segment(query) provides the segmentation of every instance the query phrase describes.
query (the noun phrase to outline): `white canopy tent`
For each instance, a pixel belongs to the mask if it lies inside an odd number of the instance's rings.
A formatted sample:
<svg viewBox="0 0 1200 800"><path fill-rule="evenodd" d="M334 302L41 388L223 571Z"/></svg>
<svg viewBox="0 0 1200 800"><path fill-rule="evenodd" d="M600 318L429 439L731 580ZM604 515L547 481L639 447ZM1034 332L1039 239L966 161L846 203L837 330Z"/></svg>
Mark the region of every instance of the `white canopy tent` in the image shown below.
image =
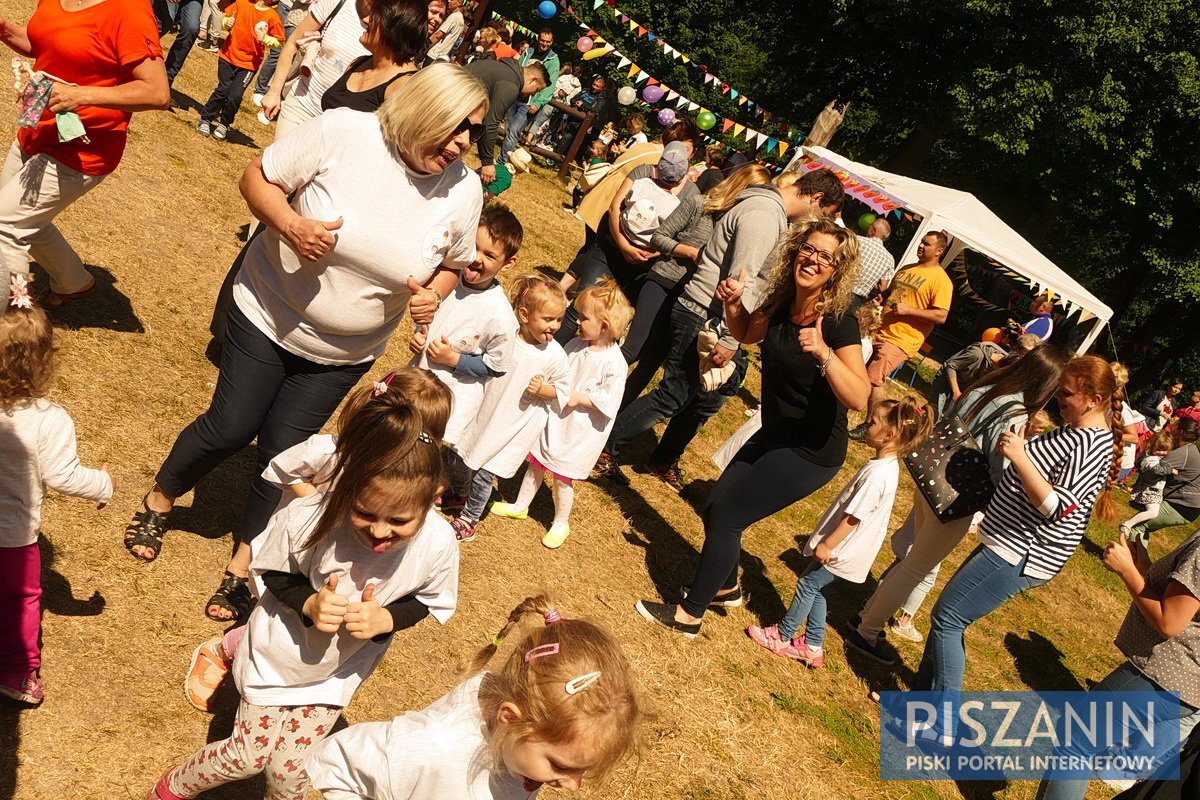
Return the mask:
<svg viewBox="0 0 1200 800"><path fill-rule="evenodd" d="M1081 310L1099 319L1080 344L1078 353L1086 352L1111 318L1112 310L1047 258L990 210L972 194L883 171L874 167L855 162L824 147L801 147L787 169L797 169L806 156L823 161L835 169L840 168L885 190L906 208L924 218L898 264L907 264L916 262L916 246L927 232L941 230L953 238L942 263L949 264L968 247L993 259L1024 279L1035 292L1050 290L1056 295L1056 302L1065 308L1068 314Z"/></svg>

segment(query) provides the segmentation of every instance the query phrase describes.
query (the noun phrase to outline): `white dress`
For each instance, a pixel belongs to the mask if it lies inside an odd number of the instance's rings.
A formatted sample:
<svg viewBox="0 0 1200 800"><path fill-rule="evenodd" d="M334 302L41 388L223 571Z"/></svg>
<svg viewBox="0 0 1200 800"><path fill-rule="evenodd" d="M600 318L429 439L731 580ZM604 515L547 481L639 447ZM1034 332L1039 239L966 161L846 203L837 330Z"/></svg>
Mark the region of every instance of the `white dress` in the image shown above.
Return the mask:
<svg viewBox="0 0 1200 800"><path fill-rule="evenodd" d="M460 552L450 525L431 508L418 535L381 553L375 553L347 523L337 526L318 546L302 549L324 509L325 494L320 493L297 499L275 513L265 532L254 540L250 571L261 593L260 601L250 616L234 660L233 673L237 687L246 701L259 706L323 704L344 707L384 655L391 639L380 642L353 638L347 632L323 633L314 626L306 626L297 614L268 591L261 591L261 577L267 570L304 574L315 589L324 585L331 574L338 574L336 591L356 603L368 585L375 585L374 596L381 606L413 593L435 619L444 624L456 609Z"/></svg>
<svg viewBox="0 0 1200 800"><path fill-rule="evenodd" d="M518 335L515 342L511 370L504 375L488 381L478 412L468 425L455 448L466 465L473 470L483 469L499 477L511 477L526 459L545 427L551 401L525 396L525 390L534 376L541 375L544 383L554 385L559 396L566 386L567 370L566 356L561 346L553 340L546 344L531 345Z"/></svg>
<svg viewBox="0 0 1200 800"><path fill-rule="evenodd" d="M576 480L586 479L595 464L611 431L622 400L628 368L619 346L614 344L602 350L590 350L588 343L577 338L566 344L567 372L566 386L553 403L545 429L532 451L532 455L552 473ZM573 392L583 393L590 398L595 408L564 408Z"/></svg>
<svg viewBox="0 0 1200 800"><path fill-rule="evenodd" d="M478 700L483 675L474 676L421 711L409 711L385 722L353 724L316 745L304 763L313 788L329 800L368 798L372 800L529 800L538 794L538 786L526 787L523 781L492 767L486 745L486 730Z"/></svg>
<svg viewBox="0 0 1200 800"><path fill-rule="evenodd" d="M456 352L462 355L482 355L485 364L495 372L506 373L509 369L519 324L499 281L482 290L472 289L461 282L442 303L429 327L427 343L445 337ZM413 358L411 366L429 370L450 389L453 399L451 412L443 439L449 445L457 444L468 423L476 414L482 400L486 383L492 379L460 373L445 365L430 363L425 351Z"/></svg>

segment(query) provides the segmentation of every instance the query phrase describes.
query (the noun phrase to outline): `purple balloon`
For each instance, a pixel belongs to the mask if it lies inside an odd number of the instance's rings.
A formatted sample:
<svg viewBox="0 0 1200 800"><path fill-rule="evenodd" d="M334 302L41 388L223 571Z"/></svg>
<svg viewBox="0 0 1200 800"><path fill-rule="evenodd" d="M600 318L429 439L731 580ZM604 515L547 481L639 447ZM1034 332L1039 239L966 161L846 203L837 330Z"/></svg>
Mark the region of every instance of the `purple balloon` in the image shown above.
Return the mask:
<svg viewBox="0 0 1200 800"><path fill-rule="evenodd" d="M649 103L655 103L662 99L665 93L663 89L657 85L649 85L643 91L642 96L645 101Z"/></svg>
<svg viewBox="0 0 1200 800"><path fill-rule="evenodd" d="M659 111L657 117L659 123L665 126L669 126L675 122L677 117L675 110L668 108L664 108Z"/></svg>

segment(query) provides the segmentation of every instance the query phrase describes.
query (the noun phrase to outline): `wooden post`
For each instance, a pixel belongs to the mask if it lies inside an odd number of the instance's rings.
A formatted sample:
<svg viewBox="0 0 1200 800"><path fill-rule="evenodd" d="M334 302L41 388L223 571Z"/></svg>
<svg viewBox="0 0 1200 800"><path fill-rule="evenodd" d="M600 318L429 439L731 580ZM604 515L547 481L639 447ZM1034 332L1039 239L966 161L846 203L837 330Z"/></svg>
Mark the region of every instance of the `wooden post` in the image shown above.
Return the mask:
<svg viewBox="0 0 1200 800"><path fill-rule="evenodd" d="M557 152L533 145L527 146L526 149L545 158L559 163L558 177L566 179L570 172L570 165L574 161L583 142L589 132L596 117L594 113L581 111L565 104L558 100L551 100L549 105L582 121L579 127L565 157Z"/></svg>

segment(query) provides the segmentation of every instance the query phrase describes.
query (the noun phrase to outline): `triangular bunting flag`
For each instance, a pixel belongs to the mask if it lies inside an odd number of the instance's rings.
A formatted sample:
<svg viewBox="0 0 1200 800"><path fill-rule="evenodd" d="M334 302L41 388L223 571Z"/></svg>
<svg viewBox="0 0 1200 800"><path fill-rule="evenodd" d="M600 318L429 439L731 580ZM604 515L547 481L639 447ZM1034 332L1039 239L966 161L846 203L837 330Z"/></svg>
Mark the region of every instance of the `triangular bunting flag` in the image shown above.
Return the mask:
<svg viewBox="0 0 1200 800"><path fill-rule="evenodd" d="M594 0L594 7L593 5L594 10L600 8L603 4L604 6L604 0Z"/></svg>
<svg viewBox="0 0 1200 800"><path fill-rule="evenodd" d="M688 101L688 110L694 112L700 107L696 102Z"/></svg>
<svg viewBox="0 0 1200 800"><path fill-rule="evenodd" d="M649 79L650 76L644 70L634 79L636 83L640 83L644 82Z"/></svg>
<svg viewBox="0 0 1200 800"><path fill-rule="evenodd" d="M632 78L642 70L637 64L632 64L631 68L627 74L628 77Z"/></svg>
<svg viewBox="0 0 1200 800"><path fill-rule="evenodd" d="M660 83L656 78L650 77L648 80L648 85L657 85Z"/></svg>
<svg viewBox="0 0 1200 800"><path fill-rule="evenodd" d="M635 21L631 19L628 23L629 31L635 31L638 26Z"/></svg>
<svg viewBox="0 0 1200 800"><path fill-rule="evenodd" d="M742 136L745 130L745 126L739 124L735 124L733 127L733 134L736 136Z"/></svg>
<svg viewBox="0 0 1200 800"><path fill-rule="evenodd" d="M625 24L629 22L629 17L622 13L619 15L620 23Z"/></svg>
<svg viewBox="0 0 1200 800"><path fill-rule="evenodd" d="M731 99L737 99L739 96L739 92L735 89L729 89L729 92ZM744 104L746 102L744 98L741 102Z"/></svg>
<svg viewBox="0 0 1200 800"><path fill-rule="evenodd" d="M666 96L666 101L670 102L680 96L675 90L668 90Z"/></svg>
<svg viewBox="0 0 1200 800"><path fill-rule="evenodd" d="M686 65L686 63L690 63L690 58L686 55L685 55L681 53L680 52L679 57Z"/></svg>
<svg viewBox="0 0 1200 800"><path fill-rule="evenodd" d="M780 143L777 138L768 138L767 145L767 149L768 153L769 153L776 149Z"/></svg>
<svg viewBox="0 0 1200 800"><path fill-rule="evenodd" d="M655 35L651 32L647 31L646 37L647 35L648 40L652 42L656 40L656 39Z"/></svg>
<svg viewBox="0 0 1200 800"><path fill-rule="evenodd" d="M728 132L733 125L733 121L729 119L724 119L722 122L722 127L721 129L722 133Z"/></svg>
<svg viewBox="0 0 1200 800"><path fill-rule="evenodd" d="M648 30L639 24L636 28L638 36L646 36Z"/></svg>
<svg viewBox="0 0 1200 800"><path fill-rule="evenodd" d="M739 105L746 105L748 102L744 96L738 99ZM732 97L733 91L737 90L733 90L732 92L731 90L731 95Z"/></svg>
<svg viewBox="0 0 1200 800"><path fill-rule="evenodd" d="M589 28L586 35L589 37L594 37L598 35L594 29ZM586 25L581 22L581 27L586 27Z"/></svg>
<svg viewBox="0 0 1200 800"><path fill-rule="evenodd" d="M779 142L779 152L780 156L783 156L789 148L789 145L785 142Z"/></svg>
<svg viewBox="0 0 1200 800"><path fill-rule="evenodd" d="M704 78L704 84L710 84L715 80L715 76L710 73L706 72Z"/></svg>
<svg viewBox="0 0 1200 800"><path fill-rule="evenodd" d="M722 94L728 94L731 90L730 85L726 83L722 83L721 90Z"/></svg>
<svg viewBox="0 0 1200 800"><path fill-rule="evenodd" d="M680 96L675 106L682 109L686 105L687 105L689 101L686 97Z"/></svg>
<svg viewBox="0 0 1200 800"><path fill-rule="evenodd" d="M618 68L623 68L631 64L631 60L626 57L622 55L619 62Z"/></svg>

